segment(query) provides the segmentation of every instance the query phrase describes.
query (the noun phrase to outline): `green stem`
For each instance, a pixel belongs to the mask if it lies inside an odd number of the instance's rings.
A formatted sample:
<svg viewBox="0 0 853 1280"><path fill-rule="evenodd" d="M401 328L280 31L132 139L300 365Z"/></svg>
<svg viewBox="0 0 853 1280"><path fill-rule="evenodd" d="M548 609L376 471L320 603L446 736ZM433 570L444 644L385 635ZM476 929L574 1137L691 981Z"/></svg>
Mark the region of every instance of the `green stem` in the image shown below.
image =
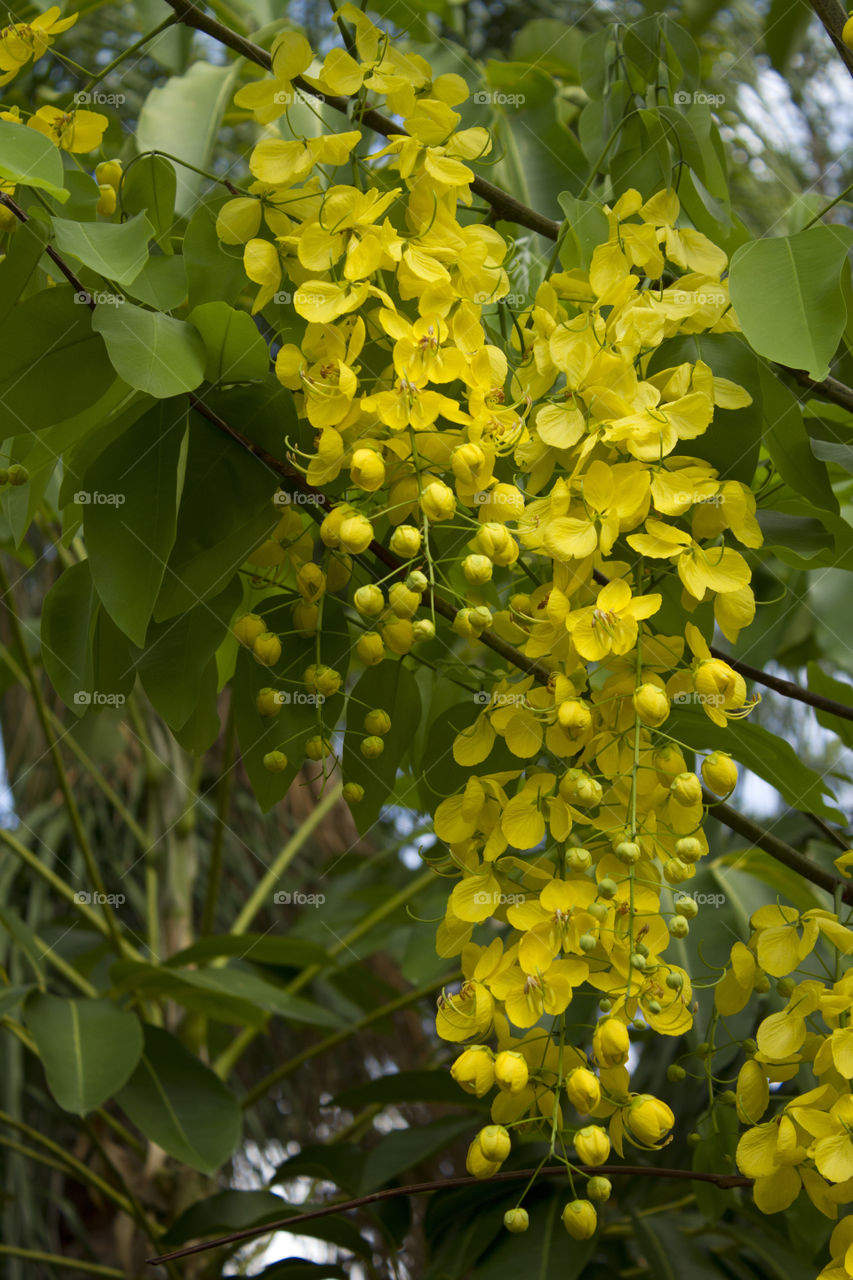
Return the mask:
<svg viewBox="0 0 853 1280"><path fill-rule="evenodd" d="M150 32L141 37L121 53L101 71L90 78L82 92L87 93L127 58L166 29L178 22L177 15L173 13Z"/></svg>
<svg viewBox="0 0 853 1280"><path fill-rule="evenodd" d="M9 1256L47 1264L68 1271L75 1271L94 1276L105 1277L116 1277L120 1280L125 1280L125 1272L116 1269L111 1267L85 1261L76 1260L48 1253L26 1249L16 1246L0 1244L0 1256Z"/></svg>
<svg viewBox="0 0 853 1280"><path fill-rule="evenodd" d="M35 1129L5 1112L0 1111L0 1124L4 1124L22 1133L32 1141L43 1147L63 1162L65 1167L72 1172L79 1180L96 1188L109 1200L131 1216L133 1212L129 1201L104 1180L67 1152L63 1147L46 1137Z"/></svg>
<svg viewBox="0 0 853 1280"><path fill-rule="evenodd" d="M41 878L45 881L83 917L89 924L103 935L108 936L107 926L98 913L84 903L77 901L74 890L54 872L42 863L36 854L31 851L6 829L0 826L0 841Z"/></svg>

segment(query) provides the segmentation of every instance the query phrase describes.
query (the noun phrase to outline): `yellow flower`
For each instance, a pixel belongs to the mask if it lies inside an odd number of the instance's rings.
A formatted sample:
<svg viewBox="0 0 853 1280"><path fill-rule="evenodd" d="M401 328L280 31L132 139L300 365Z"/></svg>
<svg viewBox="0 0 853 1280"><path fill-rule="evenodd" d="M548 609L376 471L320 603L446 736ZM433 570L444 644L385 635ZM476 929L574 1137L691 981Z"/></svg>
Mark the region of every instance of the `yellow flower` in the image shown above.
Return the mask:
<svg viewBox="0 0 853 1280"><path fill-rule="evenodd" d="M87 153L100 146L104 132L109 122L107 117L99 113L81 109L73 109L67 112L50 105L40 108L27 122L28 126L40 132L49 138L62 149L72 153Z"/></svg>
<svg viewBox="0 0 853 1280"><path fill-rule="evenodd" d="M582 1129L575 1135L574 1144L578 1157L584 1165L595 1166L604 1164L607 1160L611 1150L611 1144L606 1131L601 1125L589 1125Z"/></svg>
<svg viewBox="0 0 853 1280"><path fill-rule="evenodd" d="M660 607L662 597L658 593L633 598L629 584L623 580L616 580L609 583L599 592L595 606L583 608L566 616L566 625L578 653L588 660L597 661L611 652L617 655L627 653L636 643L639 621L652 616Z"/></svg>
<svg viewBox="0 0 853 1280"><path fill-rule="evenodd" d="M30 59L35 62L44 54L53 42L52 38L68 29L77 21L77 12L64 19L60 18L60 7L53 6L29 22L12 24L0 30L0 85L8 83Z"/></svg>
<svg viewBox="0 0 853 1280"><path fill-rule="evenodd" d="M609 1017L597 1026L593 1035L593 1053L597 1063L603 1067L615 1067L623 1065L628 1059L630 1044L628 1032L624 1022Z"/></svg>
<svg viewBox="0 0 853 1280"><path fill-rule="evenodd" d="M582 1240L591 1238L596 1232L598 1223L596 1211L592 1203L587 1200L576 1199L568 1203L562 1212L561 1219L568 1233L573 1239Z"/></svg>
<svg viewBox="0 0 853 1280"><path fill-rule="evenodd" d="M658 1148L668 1142L668 1136L675 1122L675 1118L669 1106L651 1095L638 1095L623 1114L623 1123L628 1136L637 1144L647 1148Z"/></svg>

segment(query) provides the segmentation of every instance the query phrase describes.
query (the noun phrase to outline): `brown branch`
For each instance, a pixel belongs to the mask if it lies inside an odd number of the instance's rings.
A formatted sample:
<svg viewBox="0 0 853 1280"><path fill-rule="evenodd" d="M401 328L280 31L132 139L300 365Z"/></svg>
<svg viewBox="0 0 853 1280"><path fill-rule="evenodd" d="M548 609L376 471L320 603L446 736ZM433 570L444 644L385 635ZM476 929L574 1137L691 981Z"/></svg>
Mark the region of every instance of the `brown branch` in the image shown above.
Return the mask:
<svg viewBox="0 0 853 1280"><path fill-rule="evenodd" d="M45 252L75 289L78 294L82 295L83 299L91 311L95 309L94 301L79 279L52 246L46 245ZM26 223L30 221L29 217L11 196L0 191L0 202L8 208L19 221Z"/></svg>
<svg viewBox="0 0 853 1280"><path fill-rule="evenodd" d="M796 700L844 719L853 720L853 708L808 689L793 682L770 674L722 651L714 646L710 646L710 651L714 657L723 661L746 678L750 679L791 699Z"/></svg>
<svg viewBox="0 0 853 1280"><path fill-rule="evenodd" d="M853 76L853 53L843 42L841 34L848 15L838 0L811 0L811 6L827 32L836 48L849 73Z"/></svg>
<svg viewBox="0 0 853 1280"><path fill-rule="evenodd" d="M317 1219L401 1196L420 1195L451 1188L482 1185L482 1180L470 1177L456 1177L386 1189L344 1202L330 1204L321 1208L226 1235L207 1242L185 1247L147 1260L150 1264L158 1264L255 1237ZM742 1175L706 1173L680 1169L622 1165L604 1166L573 1166L587 1176L634 1176L699 1181L713 1184L722 1189L729 1189L753 1186L753 1180ZM517 1181L535 1176L566 1176L566 1166L556 1165L537 1170L529 1169L498 1172L488 1182Z"/></svg>
<svg viewBox="0 0 853 1280"><path fill-rule="evenodd" d="M836 404L853 413L853 389L832 376L819 381L812 380L804 370L793 370L780 366L783 372L793 375L796 381L802 386L809 389L819 398Z"/></svg>

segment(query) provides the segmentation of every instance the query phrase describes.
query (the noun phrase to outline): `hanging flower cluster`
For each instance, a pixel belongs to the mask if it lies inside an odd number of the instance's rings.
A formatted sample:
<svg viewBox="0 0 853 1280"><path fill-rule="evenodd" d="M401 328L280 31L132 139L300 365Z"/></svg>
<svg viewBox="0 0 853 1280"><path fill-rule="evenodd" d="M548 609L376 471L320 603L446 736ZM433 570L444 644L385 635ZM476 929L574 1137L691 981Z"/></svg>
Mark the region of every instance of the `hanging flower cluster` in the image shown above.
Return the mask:
<svg viewBox="0 0 853 1280"><path fill-rule="evenodd" d="M667 953L670 940L685 937L698 905L683 889L706 850L702 781L718 797L731 793L738 774L729 754L712 752L696 774L665 727L673 700L695 699L717 726L750 710L744 680L714 656L690 614L707 601L722 632L733 641L755 614L745 549L761 545L753 493L690 452L721 408L743 407L750 395L697 359L662 368L655 352L668 337L737 330L725 283L726 255L697 230L679 227L680 201L671 189L646 200L630 189L606 212L609 233L583 269L549 270L528 306L509 307L511 245L471 211L472 161L490 154L492 139L484 127L458 128L467 87L457 75L434 77L422 58L400 52L352 5L338 14L354 31L353 51L332 50L320 64L301 35L280 36L272 51L273 76L241 89L236 101L266 125L294 102L294 80L325 93L344 93L384 101L407 131L369 152L359 131L260 140L250 157L253 187L221 208L217 231L225 245L241 245L258 312L287 284L305 332L279 349L275 372L316 436L302 467L310 484L341 493L320 527L326 569L314 563L313 538L292 507L259 558L296 569L295 629L311 635L332 572L338 585L375 539L387 540L403 566L390 590L368 582L351 599L366 628L357 651L367 665L407 651L433 624L415 616L433 592L454 604L456 635L474 643L489 629L521 650L536 674L500 678L452 751L468 782L436 808L435 832L448 850L438 869L456 879L436 941L441 956L461 955L464 983L438 1001L438 1035L464 1047L452 1070L461 1086L479 1097L496 1088L491 1120L469 1149L468 1170L487 1177L508 1157L512 1126L543 1128L557 1157L596 1167L627 1142L650 1151L667 1143L675 1118L665 1102L630 1090L630 1026L635 1020L663 1035L680 1036L693 1024L691 978ZM580 987L597 992L602 1016L591 1037L591 1057L568 1042L568 1010ZM563 1215L567 1231L580 1239L597 1229L593 1201L608 1198L608 1179L595 1176ZM260 662L275 662L281 645L251 614L237 628ZM313 667L305 682L339 688L339 673ZM487 763L497 744L517 765L495 771ZM521 1206L506 1216L510 1231L526 1229ZM361 747L367 757L382 738L373 733Z"/></svg>

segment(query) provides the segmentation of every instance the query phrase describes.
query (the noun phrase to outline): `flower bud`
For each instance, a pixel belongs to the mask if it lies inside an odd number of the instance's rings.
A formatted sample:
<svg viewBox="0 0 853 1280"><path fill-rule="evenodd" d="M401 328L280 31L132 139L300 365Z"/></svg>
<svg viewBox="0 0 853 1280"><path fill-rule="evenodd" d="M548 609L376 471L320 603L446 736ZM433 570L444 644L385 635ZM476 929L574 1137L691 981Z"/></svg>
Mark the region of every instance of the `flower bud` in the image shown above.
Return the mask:
<svg viewBox="0 0 853 1280"><path fill-rule="evenodd" d="M380 588L372 583L358 588L353 595L353 604L360 615L367 617L377 617L385 607L385 602L383 594Z"/></svg>
<svg viewBox="0 0 853 1280"><path fill-rule="evenodd" d="M292 608L292 616L295 632L302 638L310 638L316 634L319 618L319 608L315 603L299 602Z"/></svg>
<svg viewBox="0 0 853 1280"><path fill-rule="evenodd" d="M379 708L369 710L364 719L363 724L367 734L383 736L388 733L391 727L391 718L386 710Z"/></svg>
<svg viewBox="0 0 853 1280"><path fill-rule="evenodd" d="M283 702L281 695L278 691L272 688L267 687L260 690L256 698L256 707L260 715L264 717L274 717L280 712Z"/></svg>
<svg viewBox="0 0 853 1280"><path fill-rule="evenodd" d="M719 711L739 709L745 704L747 691L744 678L725 662L714 658L700 661L693 678L695 689L711 707L716 707Z"/></svg>
<svg viewBox="0 0 853 1280"><path fill-rule="evenodd" d="M286 755L280 751L272 751L264 755L263 760L264 767L271 772L277 773L285 771L288 766L288 760Z"/></svg>
<svg viewBox="0 0 853 1280"><path fill-rule="evenodd" d="M689 865L677 858L671 858L666 860L663 869L664 877L669 884L678 884L683 883L691 877L691 869Z"/></svg>
<svg viewBox="0 0 853 1280"><path fill-rule="evenodd" d="M569 869L574 872L578 873L586 871L589 869L592 863L592 857L588 850L581 848L572 848L567 853L566 862Z"/></svg>
<svg viewBox="0 0 853 1280"><path fill-rule="evenodd" d="M281 642L278 636L272 632L265 631L255 639L252 647L254 657L261 665L274 666L281 656L282 649Z"/></svg>
<svg viewBox="0 0 853 1280"><path fill-rule="evenodd" d="M583 1067L579 1067L572 1070L566 1080L566 1092L571 1105L582 1115L588 1115L597 1108L601 1100L601 1087L597 1076L590 1069Z"/></svg>
<svg viewBox="0 0 853 1280"><path fill-rule="evenodd" d="M507 566L513 564L518 557L519 551L518 543L504 526L496 522L489 522L484 524L471 543L474 550L486 556L499 566Z"/></svg>
<svg viewBox="0 0 853 1280"><path fill-rule="evenodd" d="M377 632L365 632L359 639L356 645L356 652L361 661L368 666L376 665L383 660L385 649L382 638Z"/></svg>
<svg viewBox="0 0 853 1280"><path fill-rule="evenodd" d="M122 178L123 170L121 161L115 159L101 162L95 167L95 180L99 186L108 185L114 189L118 188Z"/></svg>
<svg viewBox="0 0 853 1280"><path fill-rule="evenodd" d="M667 974L665 981L666 986L672 990L679 991L683 988L684 982L683 974L674 971Z"/></svg>
<svg viewBox="0 0 853 1280"><path fill-rule="evenodd" d="M669 922L668 929L671 936L677 939L682 939L687 937L689 933L689 924L686 918L681 915L675 915Z"/></svg>
<svg viewBox="0 0 853 1280"><path fill-rule="evenodd" d="M352 575L352 559L346 552L339 550L329 554L328 559L325 589L331 592L341 591L349 582Z"/></svg>
<svg viewBox="0 0 853 1280"><path fill-rule="evenodd" d="M468 1149L466 1160L466 1168L469 1174L480 1179L493 1176L500 1168L500 1161L490 1161L486 1158L481 1149L478 1135L471 1143Z"/></svg>
<svg viewBox="0 0 853 1280"><path fill-rule="evenodd" d="M110 217L115 212L117 204L117 196L115 187L109 184L99 184L99 197L96 207L96 213L105 217Z"/></svg>
<svg viewBox="0 0 853 1280"><path fill-rule="evenodd" d="M474 585L484 584L491 579L493 572L493 564L489 558L481 554L473 553L464 558L462 565L463 574L468 582Z"/></svg>
<svg viewBox="0 0 853 1280"><path fill-rule="evenodd" d="M306 757L311 760L317 762L333 754L332 746L328 739L324 739L319 735L315 735L306 742L305 751Z"/></svg>
<svg viewBox="0 0 853 1280"><path fill-rule="evenodd" d="M386 471L384 462L380 454L372 449L363 448L354 451L350 465L350 473L353 484L367 492L374 492L384 485Z"/></svg>
<svg viewBox="0 0 853 1280"><path fill-rule="evenodd" d="M421 595L410 588L404 583L398 582L392 585L389 591L389 605L393 613L399 618L410 618L415 614L421 603Z"/></svg>
<svg viewBox="0 0 853 1280"><path fill-rule="evenodd" d="M633 703L638 717L644 725L654 728L664 723L670 713L670 701L665 691L654 683L647 682L640 685L633 694Z"/></svg>
<svg viewBox="0 0 853 1280"><path fill-rule="evenodd" d="M610 1197L612 1190L612 1184L608 1178L601 1176L596 1176L589 1179L586 1189L587 1195L591 1200L598 1202L606 1202Z"/></svg>
<svg viewBox="0 0 853 1280"><path fill-rule="evenodd" d="M583 1240L591 1238L595 1234L597 1227L597 1214L593 1204L586 1200L577 1199L568 1203L562 1212L561 1219L569 1235L576 1240Z"/></svg>
<svg viewBox="0 0 853 1280"><path fill-rule="evenodd" d="M701 857L704 851L702 844L696 837L682 837L675 842L675 852L678 858L684 862L692 865Z"/></svg>
<svg viewBox="0 0 853 1280"><path fill-rule="evenodd" d="M592 728L592 715L586 704L581 699L569 699L560 703L557 709L557 720L573 740L582 736Z"/></svg>
<svg viewBox="0 0 853 1280"><path fill-rule="evenodd" d="M333 697L341 689L343 681L340 672L321 664L317 669L315 676L316 693L325 698Z"/></svg>
<svg viewBox="0 0 853 1280"><path fill-rule="evenodd" d="M419 619L413 623L413 637L414 641L429 640L435 638L435 627L430 619Z"/></svg>
<svg viewBox="0 0 853 1280"><path fill-rule="evenodd" d="M614 1067L623 1065L629 1058L630 1041L626 1025L617 1019L608 1018L597 1026L593 1035L593 1054L600 1067Z"/></svg>
<svg viewBox="0 0 853 1280"><path fill-rule="evenodd" d="M421 595L426 591L429 586L429 580L423 572L419 570L414 570L407 575L405 585L410 591Z"/></svg>
<svg viewBox="0 0 853 1280"><path fill-rule="evenodd" d="M255 640L266 631L266 624L260 616L250 613L243 616L235 622L232 631L240 643L250 649L253 645Z"/></svg>
<svg viewBox="0 0 853 1280"><path fill-rule="evenodd" d="M486 454L478 445L471 443L466 443L454 449L451 455L450 462L454 476L465 485L472 486L481 484L487 464Z"/></svg>
<svg viewBox="0 0 853 1280"><path fill-rule="evenodd" d="M433 522L445 521L452 518L456 510L456 498L452 489L441 480L435 480L425 486L420 497L420 507L427 519Z"/></svg>
<svg viewBox="0 0 853 1280"><path fill-rule="evenodd" d="M611 1144L606 1130L601 1125L588 1125L576 1134L574 1140L574 1145L579 1159L583 1164L593 1166L604 1164L610 1154Z"/></svg>
<svg viewBox="0 0 853 1280"><path fill-rule="evenodd" d="M384 751L384 743L381 737L376 735L372 735L365 738L361 743L359 748L362 756L367 759L377 759Z"/></svg>
<svg viewBox="0 0 853 1280"><path fill-rule="evenodd" d="M417 527L410 525L400 525L391 536L389 545L393 553L405 559L409 559L417 555L420 549L422 540L421 532Z"/></svg>
<svg viewBox="0 0 853 1280"><path fill-rule="evenodd" d="M674 1115L668 1105L651 1095L638 1095L622 1113L626 1129L636 1141L648 1147L655 1147L661 1144L671 1131L675 1121Z"/></svg>
<svg viewBox="0 0 853 1280"><path fill-rule="evenodd" d="M390 622L383 627L382 636L387 647L397 654L404 654L408 652L414 642L414 631L412 622L408 619L397 619L396 621Z"/></svg>
<svg viewBox="0 0 853 1280"><path fill-rule="evenodd" d="M598 892L601 897L607 900L611 900L616 896L618 889L617 883L608 877L601 880L598 886Z"/></svg>
<svg viewBox="0 0 853 1280"><path fill-rule="evenodd" d="M502 1051L496 1057L494 1063L494 1079L500 1089L504 1092L511 1094L518 1094L526 1087L529 1077L528 1065L523 1055L516 1051Z"/></svg>
<svg viewBox="0 0 853 1280"><path fill-rule="evenodd" d="M672 781L677 775L686 771L686 762L681 750L672 743L668 743L654 753L653 762L659 782L663 786L669 787Z"/></svg>
<svg viewBox="0 0 853 1280"><path fill-rule="evenodd" d="M511 1152L511 1140L508 1131L501 1125L491 1124L482 1129L477 1136L481 1151L487 1160L497 1163L503 1163Z"/></svg>
<svg viewBox="0 0 853 1280"><path fill-rule="evenodd" d="M360 803L364 796L364 788L359 784L352 782L347 782L342 789L342 796L346 803L351 806Z"/></svg>
<svg viewBox="0 0 853 1280"><path fill-rule="evenodd" d="M701 767L702 777L706 785L715 795L726 796L733 790L736 785L738 777L737 767L729 754L721 751L713 751L703 762Z"/></svg>
<svg viewBox="0 0 853 1280"><path fill-rule="evenodd" d="M686 1077L686 1070L679 1064L674 1063L669 1066L667 1070L667 1078L670 1083L677 1083L683 1081Z"/></svg>
<svg viewBox="0 0 853 1280"><path fill-rule="evenodd" d="M326 587L326 575L320 567L313 562L308 562L300 567L296 574L296 586L305 601L311 602L316 601L324 594Z"/></svg>
<svg viewBox="0 0 853 1280"><path fill-rule="evenodd" d="M689 920L697 916L699 909L697 902L692 897L686 896L679 896L675 902L675 910L677 914Z"/></svg>
<svg viewBox="0 0 853 1280"><path fill-rule="evenodd" d="M522 1233L528 1230L529 1224L529 1216L527 1212L524 1208L519 1207L505 1211L503 1222L506 1229L512 1233Z"/></svg>
<svg viewBox="0 0 853 1280"><path fill-rule="evenodd" d="M374 530L370 521L364 516L359 513L348 517L341 522L339 530L339 542L344 551L353 555L358 555L365 551L373 539Z"/></svg>
<svg viewBox="0 0 853 1280"><path fill-rule="evenodd" d="M700 779L693 773L685 771L677 775L673 780L670 787L670 794L677 802L686 807L702 802L702 789Z"/></svg>
<svg viewBox="0 0 853 1280"><path fill-rule="evenodd" d="M466 1048L451 1066L451 1075L458 1085L468 1093L481 1098L491 1089L495 1082L495 1062L490 1049L482 1044Z"/></svg>
<svg viewBox="0 0 853 1280"><path fill-rule="evenodd" d="M568 803L582 807L594 807L600 803L603 795L602 785L588 775L583 769L570 769L563 777L559 784L560 797Z"/></svg>
<svg viewBox="0 0 853 1280"><path fill-rule="evenodd" d="M320 526L320 537L325 545L332 548L337 548L341 545L340 540L340 531L343 521L357 515L354 509L346 503L335 507L325 516Z"/></svg>
<svg viewBox="0 0 853 1280"><path fill-rule="evenodd" d="M633 865L640 860L642 853L640 846L636 841L622 841L614 848L614 853L617 858L626 865Z"/></svg>

